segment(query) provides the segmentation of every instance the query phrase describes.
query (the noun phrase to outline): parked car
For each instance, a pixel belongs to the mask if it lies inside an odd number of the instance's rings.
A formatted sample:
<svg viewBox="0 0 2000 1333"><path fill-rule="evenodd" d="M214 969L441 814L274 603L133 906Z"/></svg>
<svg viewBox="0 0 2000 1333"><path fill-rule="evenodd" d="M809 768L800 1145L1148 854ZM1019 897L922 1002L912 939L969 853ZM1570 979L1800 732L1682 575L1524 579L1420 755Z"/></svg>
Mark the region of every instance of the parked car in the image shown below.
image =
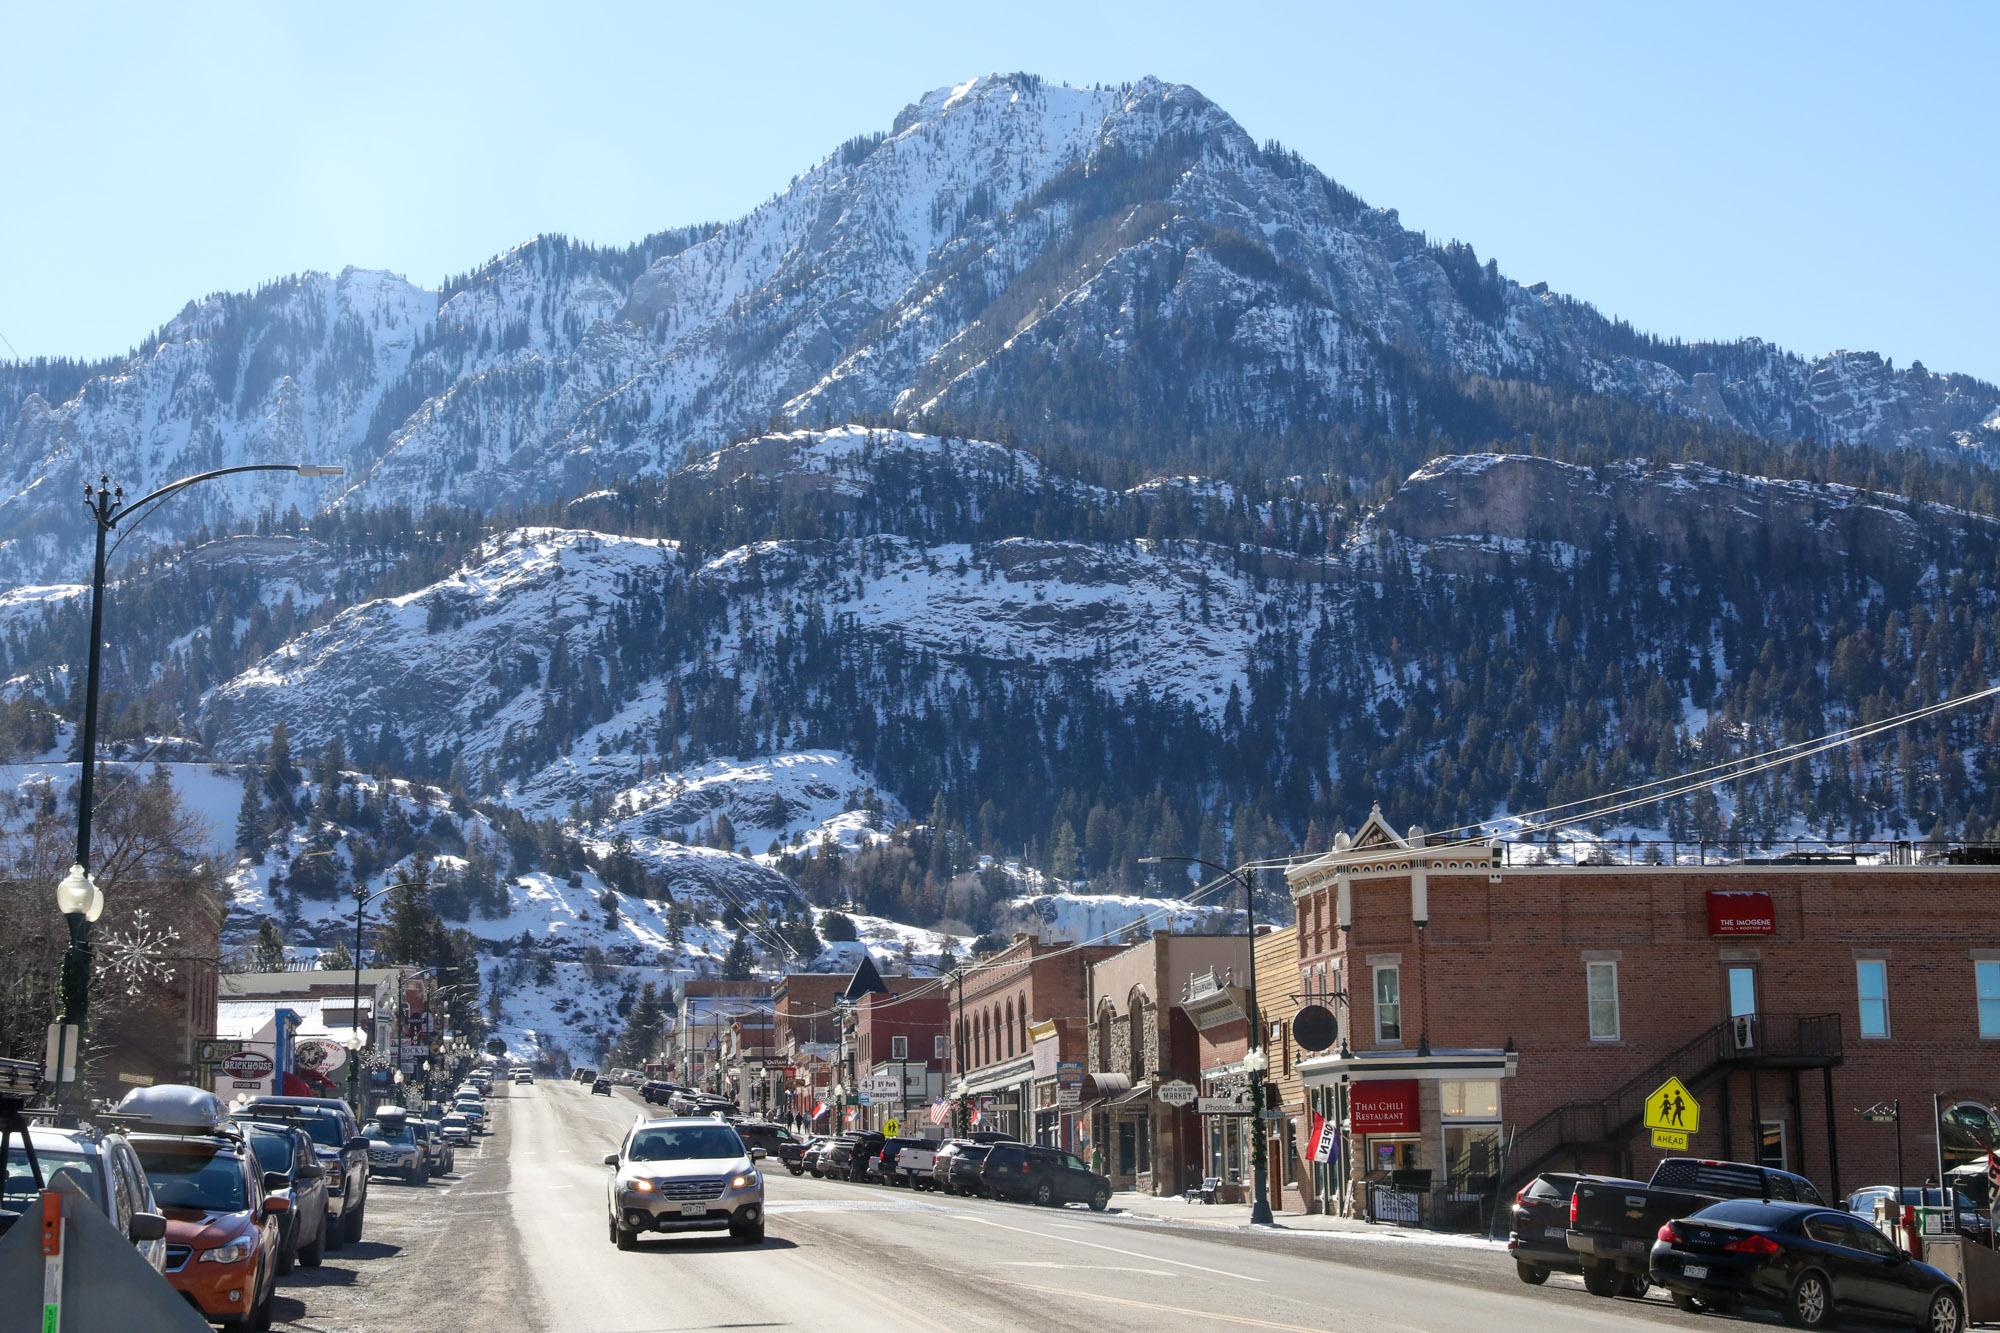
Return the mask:
<svg viewBox="0 0 2000 1333"><path fill-rule="evenodd" d="M436 1118L412 1118L411 1123L413 1131L425 1149L433 1175L448 1174L455 1170L455 1150L453 1144L443 1136L441 1124Z"/></svg>
<svg viewBox="0 0 2000 1333"><path fill-rule="evenodd" d="M472 1123L468 1117L455 1111L442 1116L438 1122L442 1137L454 1150L458 1146L468 1145L472 1142L473 1132Z"/></svg>
<svg viewBox="0 0 2000 1333"><path fill-rule="evenodd" d="M220 1099L206 1090L180 1085L158 1085L132 1090L119 1105L119 1113L147 1119L148 1129L129 1138L167 1222L166 1274L170 1283L209 1319L235 1331L269 1328L281 1243L280 1217L291 1207L282 1173L263 1172L241 1129L232 1123Z"/></svg>
<svg viewBox="0 0 2000 1333"><path fill-rule="evenodd" d="M733 1126L711 1120L672 1118L636 1122L618 1149L603 1159L613 1169L607 1188L610 1239L621 1251L634 1249L640 1233L727 1229L735 1240L748 1244L759 1244L765 1237L764 1182L758 1163L766 1157L762 1149L746 1147Z"/></svg>
<svg viewBox="0 0 2000 1333"><path fill-rule="evenodd" d="M453 1113L464 1117L469 1123L474 1137L485 1132L486 1114L483 1105L475 1101L462 1100L454 1103Z"/></svg>
<svg viewBox="0 0 2000 1333"><path fill-rule="evenodd" d="M429 1159L423 1144L418 1140L403 1109L385 1105L377 1109L376 1115L363 1127L363 1134L369 1141L369 1160L371 1173L393 1175L410 1184L428 1186L430 1178Z"/></svg>
<svg viewBox="0 0 2000 1333"><path fill-rule="evenodd" d="M859 1182L865 1181L869 1159L878 1154L885 1136L875 1131L859 1131L838 1136L824 1158L823 1163L826 1174L836 1178Z"/></svg>
<svg viewBox="0 0 2000 1333"><path fill-rule="evenodd" d="M1969 1197L1954 1188L1955 1221L1958 1232L1967 1239L1990 1247L1993 1243L1993 1230L1990 1214L1981 1211ZM1875 1224L1877 1202L1896 1199L1899 1187L1892 1185L1867 1186L1850 1194L1846 1202L1847 1212ZM1900 1201L1905 1206L1942 1207L1943 1194L1937 1187L1902 1186Z"/></svg>
<svg viewBox="0 0 2000 1333"><path fill-rule="evenodd" d="M288 1274L296 1264L315 1269L322 1262L331 1225L324 1168L319 1165L310 1135L303 1129L276 1121L237 1121L237 1125L244 1133L260 1167L268 1176L281 1173L289 1183L276 1193L285 1193L291 1201L290 1208L280 1215L280 1243L277 1273Z"/></svg>
<svg viewBox="0 0 2000 1333"><path fill-rule="evenodd" d="M963 1141L948 1155L941 1152L939 1156L946 1164L945 1169L944 1188L947 1193L958 1195L984 1195L988 1193L982 1174L984 1160L994 1145L967 1141Z"/></svg>
<svg viewBox="0 0 2000 1333"><path fill-rule="evenodd" d="M1738 1199L1714 1203L1660 1227L1649 1257L1651 1280L1666 1288L1677 1307L1687 1311L1726 1311L1747 1305L1777 1311L1796 1327L1817 1328L1851 1319L1893 1323L1934 1333L1958 1333L1966 1319L1963 1295L1953 1280L1939 1269L1909 1258L1875 1227L1846 1212L1811 1203Z"/></svg>
<svg viewBox="0 0 2000 1333"><path fill-rule="evenodd" d="M918 1189L931 1189L937 1141L906 1137L896 1137L885 1140L876 1158L876 1171L886 1183L903 1185Z"/></svg>
<svg viewBox="0 0 2000 1333"><path fill-rule="evenodd" d="M44 1185L60 1174L75 1182L125 1236L157 1272L165 1267L167 1223L132 1146L123 1132L102 1132L92 1127L66 1128L36 1124L29 1128L30 1142L43 1173ZM39 1190L20 1138L11 1138L0 1182L0 1234L4 1234L18 1218L39 1205Z"/></svg>
<svg viewBox="0 0 2000 1333"><path fill-rule="evenodd" d="M819 1136L810 1141L801 1156L801 1168L811 1173L815 1179L823 1178L825 1154L830 1150L833 1140L831 1136Z"/></svg>
<svg viewBox="0 0 2000 1333"><path fill-rule="evenodd" d="M590 1067L577 1067L572 1071L572 1076L576 1081L587 1084L593 1083L598 1076L597 1069Z"/></svg>
<svg viewBox="0 0 2000 1333"><path fill-rule="evenodd" d="M592 1095L604 1095L608 1097L612 1095L612 1081L605 1077L599 1077L593 1081L590 1090Z"/></svg>
<svg viewBox="0 0 2000 1333"><path fill-rule="evenodd" d="M1651 1249L1660 1227L1669 1220L1692 1215L1706 1205L1729 1198L1750 1198L1764 1201L1824 1203L1813 1184L1804 1177L1758 1165L1688 1158L1668 1158L1659 1163L1647 1184L1637 1186L1586 1178L1577 1182L1565 1243L1579 1255L1585 1288L1597 1296L1642 1296L1646 1290Z"/></svg>
<svg viewBox="0 0 2000 1333"><path fill-rule="evenodd" d="M764 1150L768 1159L779 1163L797 1174L796 1164L802 1156L805 1145L788 1128L774 1123L757 1121L742 1121L735 1126L740 1137L747 1146Z"/></svg>
<svg viewBox="0 0 2000 1333"><path fill-rule="evenodd" d="M1511 1210L1512 1223L1507 1247L1517 1263L1517 1271L1522 1281L1536 1286L1544 1283L1551 1272L1579 1273L1582 1266L1581 1256L1569 1248L1567 1238L1571 1202L1576 1184L1586 1177L1578 1173L1544 1172L1517 1192ZM1640 1182L1617 1180L1612 1182L1637 1187ZM1607 1177L1589 1177L1598 1180L1613 1181Z"/></svg>
<svg viewBox="0 0 2000 1333"><path fill-rule="evenodd" d="M980 1180L991 1196L1047 1206L1073 1202L1087 1203L1095 1212L1107 1209L1112 1190L1109 1178L1091 1171L1079 1158L1056 1149L1016 1143L991 1144L980 1167Z"/></svg>
<svg viewBox="0 0 2000 1333"><path fill-rule="evenodd" d="M294 1124L308 1132L326 1179L329 1209L338 1224L330 1234L330 1248L337 1250L361 1240L364 1231L369 1175L368 1144L346 1103L338 1099L257 1095L236 1111L240 1117Z"/></svg>

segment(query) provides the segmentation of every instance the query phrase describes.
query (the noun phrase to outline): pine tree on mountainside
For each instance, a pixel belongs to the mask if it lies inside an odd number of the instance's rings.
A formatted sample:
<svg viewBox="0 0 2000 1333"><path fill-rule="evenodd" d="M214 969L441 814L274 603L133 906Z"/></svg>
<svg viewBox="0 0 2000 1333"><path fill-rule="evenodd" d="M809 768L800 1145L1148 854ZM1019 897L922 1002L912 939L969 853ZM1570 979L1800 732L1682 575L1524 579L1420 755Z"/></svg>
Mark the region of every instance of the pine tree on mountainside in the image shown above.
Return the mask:
<svg viewBox="0 0 2000 1333"><path fill-rule="evenodd" d="M286 949L285 942L274 921L267 916L260 921L256 939L252 949L252 963L256 970L263 972L277 972L286 969Z"/></svg>
<svg viewBox="0 0 2000 1333"><path fill-rule="evenodd" d="M263 803L263 780L255 765L246 766L243 791L235 828L235 847L251 858L253 864L263 864L266 833L266 819Z"/></svg>
<svg viewBox="0 0 2000 1333"><path fill-rule="evenodd" d="M428 856L420 851L406 867L399 870L386 898L387 912L379 946L380 956L389 961L416 964L433 964L438 960L444 935L443 923L431 904L432 865Z"/></svg>
<svg viewBox="0 0 2000 1333"><path fill-rule="evenodd" d="M746 932L739 928L722 962L722 978L730 980L749 980L753 974L753 956Z"/></svg>
<svg viewBox="0 0 2000 1333"><path fill-rule="evenodd" d="M666 1030L665 1015L657 988L650 980L642 985L613 1052L613 1062L627 1068L640 1068L659 1052Z"/></svg>

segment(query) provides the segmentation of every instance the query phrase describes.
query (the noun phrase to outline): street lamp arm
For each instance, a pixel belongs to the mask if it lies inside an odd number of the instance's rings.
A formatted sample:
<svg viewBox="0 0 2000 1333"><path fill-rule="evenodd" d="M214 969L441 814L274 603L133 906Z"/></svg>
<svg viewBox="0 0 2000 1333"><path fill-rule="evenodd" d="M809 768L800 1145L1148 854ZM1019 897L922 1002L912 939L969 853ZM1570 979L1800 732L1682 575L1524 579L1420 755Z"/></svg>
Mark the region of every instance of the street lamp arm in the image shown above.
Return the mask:
<svg viewBox="0 0 2000 1333"><path fill-rule="evenodd" d="M226 476L254 472L288 472L303 477L332 477L344 475L345 468L341 466L294 463L263 463L231 466L190 475L164 485L137 500L120 506L108 516L107 526L116 526L134 511L197 483Z"/></svg>

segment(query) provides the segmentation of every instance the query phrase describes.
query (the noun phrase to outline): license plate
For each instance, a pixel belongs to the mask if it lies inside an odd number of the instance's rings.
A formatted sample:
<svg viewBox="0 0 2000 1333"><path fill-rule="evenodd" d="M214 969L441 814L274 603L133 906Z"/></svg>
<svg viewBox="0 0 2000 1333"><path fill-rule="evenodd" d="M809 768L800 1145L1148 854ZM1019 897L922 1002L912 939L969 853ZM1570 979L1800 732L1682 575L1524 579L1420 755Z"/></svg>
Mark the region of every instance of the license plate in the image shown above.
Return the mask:
<svg viewBox="0 0 2000 1333"><path fill-rule="evenodd" d="M1550 1227L1545 1229L1545 1238L1554 1239L1566 1239L1567 1232L1565 1228L1557 1227Z"/></svg>
<svg viewBox="0 0 2000 1333"><path fill-rule="evenodd" d="M1685 1265L1684 1270L1684 1276L1691 1279L1705 1279L1709 1274L1709 1268L1704 1265Z"/></svg>
<svg viewBox="0 0 2000 1333"><path fill-rule="evenodd" d="M680 1214L685 1217L696 1217L703 1216L708 1212L707 1204L700 1202L689 1202L680 1204Z"/></svg>

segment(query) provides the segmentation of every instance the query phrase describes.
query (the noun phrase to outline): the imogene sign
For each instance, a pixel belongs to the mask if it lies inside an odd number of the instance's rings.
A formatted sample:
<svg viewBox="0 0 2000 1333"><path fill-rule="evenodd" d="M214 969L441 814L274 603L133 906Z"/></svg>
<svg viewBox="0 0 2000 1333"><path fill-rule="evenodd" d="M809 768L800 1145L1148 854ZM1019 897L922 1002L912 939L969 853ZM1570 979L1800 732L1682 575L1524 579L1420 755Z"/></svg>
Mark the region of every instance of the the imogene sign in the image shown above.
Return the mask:
<svg viewBox="0 0 2000 1333"><path fill-rule="evenodd" d="M1707 910L1710 936L1767 935L1775 934L1775 914L1771 893L1759 890L1712 890L1707 893Z"/></svg>

